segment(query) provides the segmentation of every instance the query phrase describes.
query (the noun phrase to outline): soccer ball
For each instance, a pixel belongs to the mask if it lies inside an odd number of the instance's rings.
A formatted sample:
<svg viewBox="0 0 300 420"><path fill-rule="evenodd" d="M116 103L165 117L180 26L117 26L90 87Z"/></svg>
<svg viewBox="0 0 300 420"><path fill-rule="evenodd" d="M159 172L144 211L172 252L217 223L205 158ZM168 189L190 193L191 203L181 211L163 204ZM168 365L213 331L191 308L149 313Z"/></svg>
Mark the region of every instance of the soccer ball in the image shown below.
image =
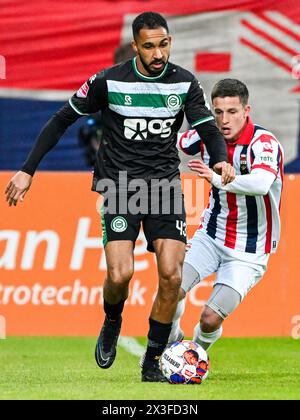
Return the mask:
<svg viewBox="0 0 300 420"><path fill-rule="evenodd" d="M163 374L170 383L175 384L200 384L207 378L209 371L209 362L207 352L198 344L191 341L184 340L182 341L173 343L168 346L163 353L160 360L160 367Z"/></svg>

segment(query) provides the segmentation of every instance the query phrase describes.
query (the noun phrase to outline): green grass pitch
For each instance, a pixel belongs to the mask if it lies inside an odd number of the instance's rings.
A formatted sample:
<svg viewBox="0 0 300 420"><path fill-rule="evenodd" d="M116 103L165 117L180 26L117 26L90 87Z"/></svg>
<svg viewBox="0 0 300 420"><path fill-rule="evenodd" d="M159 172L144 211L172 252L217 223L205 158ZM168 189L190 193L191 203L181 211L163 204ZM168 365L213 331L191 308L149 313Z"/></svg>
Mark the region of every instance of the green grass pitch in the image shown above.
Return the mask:
<svg viewBox="0 0 300 420"><path fill-rule="evenodd" d="M126 352L123 348L119 347L116 361L109 370L100 370L94 361L94 352L95 338L9 338L0 341L0 399L71 399L122 400L193 400L218 399L300 399L300 341L288 338L233 339L223 338L209 351L212 364L209 378L201 385L187 386L181 385L141 383L137 357ZM145 339L139 339L140 344L145 344Z"/></svg>

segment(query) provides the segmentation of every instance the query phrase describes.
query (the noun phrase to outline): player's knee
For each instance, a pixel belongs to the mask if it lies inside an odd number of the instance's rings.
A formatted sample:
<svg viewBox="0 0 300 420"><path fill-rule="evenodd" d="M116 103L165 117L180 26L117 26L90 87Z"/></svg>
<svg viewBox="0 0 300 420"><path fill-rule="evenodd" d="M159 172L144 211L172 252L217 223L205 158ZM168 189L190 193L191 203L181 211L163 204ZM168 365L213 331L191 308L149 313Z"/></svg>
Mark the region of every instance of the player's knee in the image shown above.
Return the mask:
<svg viewBox="0 0 300 420"><path fill-rule="evenodd" d="M200 324L201 330L205 333L210 333L215 331L220 328L221 324L222 324L223 320L218 314L209 308L206 307L201 315Z"/></svg>
<svg viewBox="0 0 300 420"><path fill-rule="evenodd" d="M164 276L160 276L159 281L158 293L161 300L170 301L170 299L173 301L177 300L180 287L181 281L180 275L174 274L169 273L168 276L166 273Z"/></svg>
<svg viewBox="0 0 300 420"><path fill-rule="evenodd" d="M180 287L181 283L181 279L180 272L177 270L170 270L168 269L161 272L160 271L160 276L159 287L163 289L176 290L178 294Z"/></svg>
<svg viewBox="0 0 300 420"><path fill-rule="evenodd" d="M131 279L133 275L133 269L130 267L131 268L113 269L108 270L107 276L108 282L115 285L116 286L120 285L121 286L125 284L128 284Z"/></svg>

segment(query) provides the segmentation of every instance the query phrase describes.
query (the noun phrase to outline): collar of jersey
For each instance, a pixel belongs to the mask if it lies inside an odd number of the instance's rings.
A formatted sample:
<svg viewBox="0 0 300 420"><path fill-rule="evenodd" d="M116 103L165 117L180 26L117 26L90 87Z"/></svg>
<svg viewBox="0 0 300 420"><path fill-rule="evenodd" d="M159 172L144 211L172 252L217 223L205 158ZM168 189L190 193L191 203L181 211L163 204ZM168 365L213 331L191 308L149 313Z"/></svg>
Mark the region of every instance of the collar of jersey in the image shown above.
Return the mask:
<svg viewBox="0 0 300 420"><path fill-rule="evenodd" d="M251 118L249 116L247 119L247 123L241 135L238 140L233 144L235 145L237 144L242 145L249 145L253 137L254 131L254 125Z"/></svg>
<svg viewBox="0 0 300 420"><path fill-rule="evenodd" d="M132 63L134 71L139 78L146 81L155 81L160 79L164 76L166 72L168 67L168 62L166 65L164 69L160 75L156 76L146 76L144 75L138 70L136 62L136 58L135 56L132 60Z"/></svg>

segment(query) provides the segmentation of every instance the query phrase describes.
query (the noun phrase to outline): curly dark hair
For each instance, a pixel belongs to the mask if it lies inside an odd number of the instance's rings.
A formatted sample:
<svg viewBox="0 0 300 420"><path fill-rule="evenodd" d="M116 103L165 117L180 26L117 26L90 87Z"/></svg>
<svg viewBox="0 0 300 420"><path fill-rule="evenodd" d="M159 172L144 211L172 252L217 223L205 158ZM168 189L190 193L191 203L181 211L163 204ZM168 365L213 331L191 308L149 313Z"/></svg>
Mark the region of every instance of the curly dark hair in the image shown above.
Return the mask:
<svg viewBox="0 0 300 420"><path fill-rule="evenodd" d="M164 17L161 15L157 13L153 12L144 12L136 17L133 22L132 25L133 36L135 40L139 34L140 30L144 28L151 29L156 29L160 27L162 27L166 29L167 33L169 33L169 30L168 25Z"/></svg>

